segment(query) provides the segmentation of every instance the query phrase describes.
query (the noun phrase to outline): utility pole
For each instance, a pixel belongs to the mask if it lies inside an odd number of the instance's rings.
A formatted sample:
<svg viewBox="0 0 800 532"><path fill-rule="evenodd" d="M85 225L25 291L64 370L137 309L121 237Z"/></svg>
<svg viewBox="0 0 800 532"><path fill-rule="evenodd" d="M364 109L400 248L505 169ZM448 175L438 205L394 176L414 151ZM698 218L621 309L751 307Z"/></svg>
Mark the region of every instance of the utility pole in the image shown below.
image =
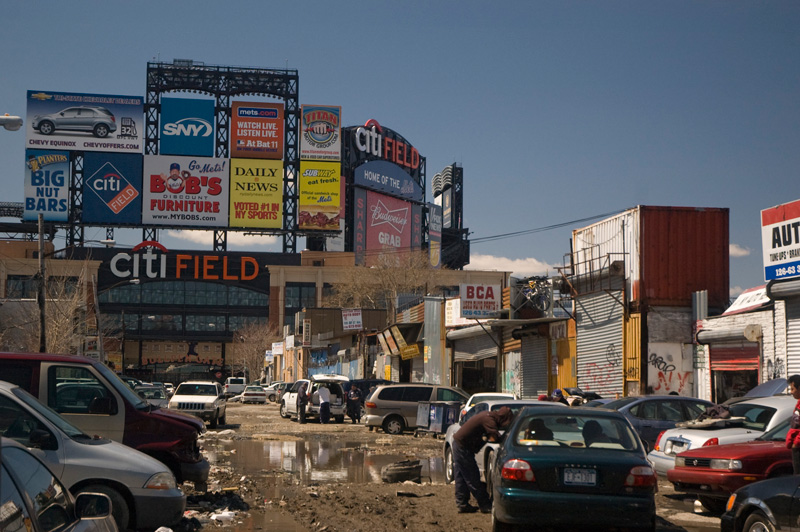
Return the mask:
<svg viewBox="0 0 800 532"><path fill-rule="evenodd" d="M47 350L46 345L46 310L45 306L46 286L45 258L44 245L44 228L43 213L38 213L38 230L39 268L38 275L39 279L37 297L39 312L40 323L39 340L39 352L44 354Z"/></svg>

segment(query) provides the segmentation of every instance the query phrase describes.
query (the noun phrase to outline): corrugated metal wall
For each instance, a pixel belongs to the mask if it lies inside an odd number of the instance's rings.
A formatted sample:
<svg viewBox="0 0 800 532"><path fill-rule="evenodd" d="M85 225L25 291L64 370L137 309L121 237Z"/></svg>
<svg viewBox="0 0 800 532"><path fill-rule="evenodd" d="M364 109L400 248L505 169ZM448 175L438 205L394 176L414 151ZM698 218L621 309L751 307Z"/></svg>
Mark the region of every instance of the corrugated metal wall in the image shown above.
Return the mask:
<svg viewBox="0 0 800 532"><path fill-rule="evenodd" d="M547 339L539 336L528 336L522 338L521 361L522 376L521 397L526 398L536 398L539 394L548 394Z"/></svg>
<svg viewBox="0 0 800 532"><path fill-rule="evenodd" d="M622 275L631 283L638 284L639 280L639 208L634 208L586 227L573 231L573 260L575 264L575 275L582 276L594 274L603 269L609 267L609 260L624 261L626 265ZM631 295L629 283L627 293Z"/></svg>
<svg viewBox="0 0 800 532"><path fill-rule="evenodd" d="M505 393L513 393L520 397L522 393L521 386L521 356L520 351L513 351L503 355L504 359L504 368L501 385L501 391Z"/></svg>
<svg viewBox="0 0 800 532"><path fill-rule="evenodd" d="M622 359L623 339L623 308L620 302L623 298L622 291L614 290L609 293L598 292L576 298L577 358L577 378L578 386L585 391L592 391L611 398L616 393L622 393L623 363Z"/></svg>
<svg viewBox="0 0 800 532"><path fill-rule="evenodd" d="M785 376L800 374L800 299L793 298L786 300L786 320L787 324L786 335L787 342L786 355L786 364L787 372Z"/></svg>
<svg viewBox="0 0 800 532"><path fill-rule="evenodd" d="M642 384L642 376L641 365L642 355L641 351L642 343L642 335L641 328L642 320L641 314L631 314L628 319L625 325L624 346L623 350L624 356L624 365L623 370L625 395L640 395L645 388Z"/></svg>

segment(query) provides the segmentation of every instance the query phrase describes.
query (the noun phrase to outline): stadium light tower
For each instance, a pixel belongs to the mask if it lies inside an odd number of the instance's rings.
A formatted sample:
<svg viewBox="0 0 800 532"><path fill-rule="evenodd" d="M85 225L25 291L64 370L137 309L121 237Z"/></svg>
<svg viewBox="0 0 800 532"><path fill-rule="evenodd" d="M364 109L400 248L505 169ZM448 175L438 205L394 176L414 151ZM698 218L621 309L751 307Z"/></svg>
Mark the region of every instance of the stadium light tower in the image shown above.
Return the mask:
<svg viewBox="0 0 800 532"><path fill-rule="evenodd" d="M14 116L7 114L0 115L0 124L7 130L11 131L15 131L20 129L23 123L22 118L18 116Z"/></svg>

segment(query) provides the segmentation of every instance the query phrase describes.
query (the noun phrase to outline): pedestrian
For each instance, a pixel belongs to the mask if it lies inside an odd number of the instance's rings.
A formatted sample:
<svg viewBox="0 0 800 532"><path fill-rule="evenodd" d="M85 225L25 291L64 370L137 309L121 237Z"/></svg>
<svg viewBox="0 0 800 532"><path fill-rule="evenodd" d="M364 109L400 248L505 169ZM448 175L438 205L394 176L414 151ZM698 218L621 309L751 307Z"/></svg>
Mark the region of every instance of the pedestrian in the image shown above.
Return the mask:
<svg viewBox="0 0 800 532"><path fill-rule="evenodd" d="M792 397L798 400L793 411L790 421L790 427L786 437L786 445L791 451L792 460L794 475L800 475L800 374L792 375L787 379L789 383L789 390Z"/></svg>
<svg viewBox="0 0 800 532"><path fill-rule="evenodd" d="M559 402L565 405L569 406L569 402L567 400L563 395L562 389L558 389L558 388L553 391L551 400L554 402Z"/></svg>
<svg viewBox="0 0 800 532"><path fill-rule="evenodd" d="M319 398L319 407L320 423L325 424L329 423L330 419L330 392L325 384L320 384L316 393Z"/></svg>
<svg viewBox="0 0 800 532"><path fill-rule="evenodd" d="M350 389L347 394L347 411L349 416L354 424L360 423L361 415L361 400L362 396L361 391L355 384L351 384Z"/></svg>
<svg viewBox="0 0 800 532"><path fill-rule="evenodd" d="M300 386L298 390L296 401L298 417L299 423L305 424L306 420L306 405L308 404L307 383L303 382Z"/></svg>
<svg viewBox="0 0 800 532"><path fill-rule="evenodd" d="M487 492L485 483L481 482L479 470L475 456L487 441L500 441L500 430L507 428L513 419L513 413L509 407L503 407L495 411L483 411L473 416L454 434L452 447L453 457L453 470L455 486L455 498L459 513L471 513L479 510L483 513L491 513L491 497ZM478 501L478 508L469 504L471 494Z"/></svg>

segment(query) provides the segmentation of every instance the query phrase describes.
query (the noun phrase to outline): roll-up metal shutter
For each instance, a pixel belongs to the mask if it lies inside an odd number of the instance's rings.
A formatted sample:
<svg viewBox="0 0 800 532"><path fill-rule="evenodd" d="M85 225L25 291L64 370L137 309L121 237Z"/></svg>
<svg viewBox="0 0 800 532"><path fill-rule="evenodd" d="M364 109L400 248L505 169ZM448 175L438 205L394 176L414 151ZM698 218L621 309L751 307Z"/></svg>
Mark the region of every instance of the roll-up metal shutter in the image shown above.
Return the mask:
<svg viewBox="0 0 800 532"><path fill-rule="evenodd" d="M522 374L521 397L526 398L536 398L539 394L548 394L547 361L547 339L537 336L531 336L529 337L523 337L521 341L521 369Z"/></svg>
<svg viewBox="0 0 800 532"><path fill-rule="evenodd" d="M491 357L496 356L498 349L492 337L486 334L482 334L471 337L460 339L453 342L454 362L476 361Z"/></svg>
<svg viewBox="0 0 800 532"><path fill-rule="evenodd" d="M710 365L710 369L716 371L729 371L758 370L759 360L759 347L758 343L742 342L737 344L711 343L709 351Z"/></svg>
<svg viewBox="0 0 800 532"><path fill-rule="evenodd" d="M595 392L603 396L611 397L618 392L622 392L623 307L621 303L624 296L622 290L609 290L576 297L576 342L577 384L582 390Z"/></svg>
<svg viewBox="0 0 800 532"><path fill-rule="evenodd" d="M786 376L800 373L800 299L796 298L786 300L787 339L786 356L787 357L786 364L787 371Z"/></svg>

